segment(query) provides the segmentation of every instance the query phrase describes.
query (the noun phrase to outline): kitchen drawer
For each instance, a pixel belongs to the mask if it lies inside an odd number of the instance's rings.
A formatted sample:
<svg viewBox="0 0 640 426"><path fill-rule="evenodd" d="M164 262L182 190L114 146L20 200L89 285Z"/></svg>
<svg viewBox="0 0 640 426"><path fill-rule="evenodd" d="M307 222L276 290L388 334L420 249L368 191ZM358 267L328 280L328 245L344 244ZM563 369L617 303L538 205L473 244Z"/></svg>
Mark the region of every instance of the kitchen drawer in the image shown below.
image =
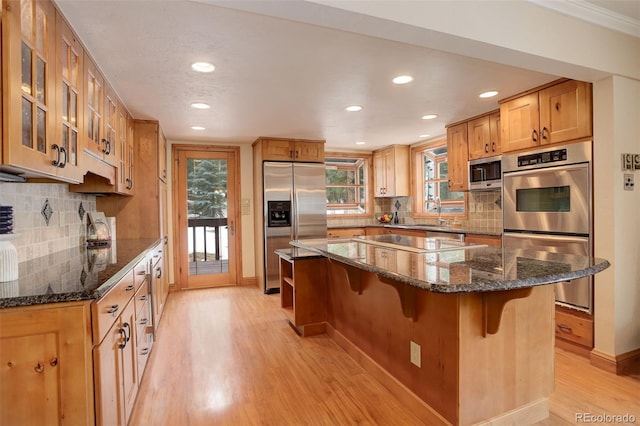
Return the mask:
<svg viewBox="0 0 640 426"><path fill-rule="evenodd" d="M139 289L144 282L147 277L147 260L145 256L133 269L135 284L136 289Z"/></svg>
<svg viewBox="0 0 640 426"><path fill-rule="evenodd" d="M146 303L141 307L141 311L136 315L136 338L139 340L144 338L146 334L150 332L151 330L152 323L150 311L150 303Z"/></svg>
<svg viewBox="0 0 640 426"><path fill-rule="evenodd" d="M153 339L151 334L143 334L139 336L136 336L137 368L139 380L142 378L152 347Z"/></svg>
<svg viewBox="0 0 640 426"><path fill-rule="evenodd" d="M144 285L137 290L135 297L135 308L136 316L140 315L143 308L145 304L150 303L151 298L150 295L148 285Z"/></svg>
<svg viewBox="0 0 640 426"><path fill-rule="evenodd" d="M331 239L332 238L347 238L361 236L365 235L365 227L355 227L353 228L341 228L329 229L327 232L327 237Z"/></svg>
<svg viewBox="0 0 640 426"><path fill-rule="evenodd" d="M92 303L91 307L93 340L94 344L99 344L103 339L108 331L133 297L135 287L133 270L131 270L112 288L100 299Z"/></svg>
<svg viewBox="0 0 640 426"><path fill-rule="evenodd" d="M588 318L563 312L556 309L555 320L555 333L557 338L567 340L589 348L593 348L593 321Z"/></svg>
<svg viewBox="0 0 640 426"><path fill-rule="evenodd" d="M163 243L159 243L158 245L153 248L150 255L152 260L152 264L155 266L157 263L162 257L163 250L164 246Z"/></svg>

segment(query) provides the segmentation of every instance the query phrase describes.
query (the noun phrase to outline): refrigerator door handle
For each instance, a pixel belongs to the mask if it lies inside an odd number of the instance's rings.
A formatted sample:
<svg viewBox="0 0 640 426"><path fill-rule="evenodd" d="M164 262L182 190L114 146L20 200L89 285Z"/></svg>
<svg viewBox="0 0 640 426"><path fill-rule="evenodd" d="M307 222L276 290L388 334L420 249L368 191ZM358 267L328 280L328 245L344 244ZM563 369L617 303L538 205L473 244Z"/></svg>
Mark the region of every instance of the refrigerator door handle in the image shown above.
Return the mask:
<svg viewBox="0 0 640 426"><path fill-rule="evenodd" d="M299 219L298 214L299 210L298 205L298 198L295 187L295 181L293 183L291 191L292 209L291 213L293 218L292 222L292 233L291 237L293 241L298 239L298 225Z"/></svg>

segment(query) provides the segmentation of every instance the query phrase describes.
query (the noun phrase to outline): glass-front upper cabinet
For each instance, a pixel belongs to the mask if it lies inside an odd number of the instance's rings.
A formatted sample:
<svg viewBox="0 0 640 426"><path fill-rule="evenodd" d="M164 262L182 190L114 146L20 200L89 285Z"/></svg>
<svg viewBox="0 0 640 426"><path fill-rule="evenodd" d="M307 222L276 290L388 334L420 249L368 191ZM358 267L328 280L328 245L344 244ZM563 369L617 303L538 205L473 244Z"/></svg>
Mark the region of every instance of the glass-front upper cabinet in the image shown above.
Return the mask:
<svg viewBox="0 0 640 426"><path fill-rule="evenodd" d="M56 96L55 87L55 29L56 13L52 3L32 0L11 0L4 3L4 17L2 29L3 71L7 85L3 89L3 96L6 100L6 108L3 112L3 125L6 130L3 148L3 164L30 170L40 175L57 176L60 162L64 160L63 155L55 141L55 126L56 122L54 114Z"/></svg>
<svg viewBox="0 0 640 426"><path fill-rule="evenodd" d="M86 101L85 120L85 130L86 142L83 146L87 152L102 160L104 152L109 152L103 134L104 106L104 79L97 67L91 59L87 57L84 62L85 92Z"/></svg>
<svg viewBox="0 0 640 426"><path fill-rule="evenodd" d="M57 54L56 74L57 112L56 135L57 145L62 157L58 175L63 174L78 181L82 181L83 173L79 166L80 132L84 98L83 85L83 72L84 51L78 40L62 17L58 13L56 24Z"/></svg>

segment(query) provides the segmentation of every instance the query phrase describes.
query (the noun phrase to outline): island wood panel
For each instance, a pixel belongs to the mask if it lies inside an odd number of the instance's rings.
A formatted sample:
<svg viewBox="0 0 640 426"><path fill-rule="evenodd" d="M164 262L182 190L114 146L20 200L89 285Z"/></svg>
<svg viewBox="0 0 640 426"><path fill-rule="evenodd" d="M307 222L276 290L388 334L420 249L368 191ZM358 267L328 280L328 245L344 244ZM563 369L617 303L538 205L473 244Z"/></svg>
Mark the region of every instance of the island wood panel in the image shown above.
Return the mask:
<svg viewBox="0 0 640 426"><path fill-rule="evenodd" d="M343 336L450 422L456 425L457 417L457 364L458 352L456 339L457 329L457 297L423 291L415 291L416 320L404 316L398 289L393 286L380 282L375 274L360 270L361 293L352 290L344 270L333 262L330 266L328 323ZM410 362L410 343L411 339L422 347L422 367L418 368Z"/></svg>
<svg viewBox="0 0 640 426"><path fill-rule="evenodd" d="M341 265L331 261L328 315L328 323L338 333L452 424L473 424L482 420L501 417L506 412L515 419L531 423L548 417L547 399L553 388L553 286L536 287L531 296L506 302L498 332L483 338L483 294L449 294L433 293L392 281L382 280L373 273L357 270L359 281L349 277ZM410 363L410 345L412 341L421 346L421 368Z"/></svg>
<svg viewBox="0 0 640 426"><path fill-rule="evenodd" d="M530 424L548 417L547 399L554 389L554 286L533 287L530 296L509 301L504 307L498 333L482 337L483 295L476 293L460 295L459 365L459 416L460 424L473 424L525 406L540 401L539 406L515 414L515 424ZM518 416L525 416L526 421Z"/></svg>

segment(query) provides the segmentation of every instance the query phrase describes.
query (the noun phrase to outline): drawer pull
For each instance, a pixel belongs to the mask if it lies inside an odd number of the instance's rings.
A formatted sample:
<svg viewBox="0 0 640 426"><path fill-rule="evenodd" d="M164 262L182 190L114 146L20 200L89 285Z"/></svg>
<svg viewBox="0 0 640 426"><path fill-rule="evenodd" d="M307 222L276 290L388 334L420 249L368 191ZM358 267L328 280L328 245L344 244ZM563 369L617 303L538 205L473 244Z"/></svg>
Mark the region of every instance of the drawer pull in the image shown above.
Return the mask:
<svg viewBox="0 0 640 426"><path fill-rule="evenodd" d="M144 301L148 300L147 299L147 295L145 294L146 295L142 295L139 299L139 300Z"/></svg>
<svg viewBox="0 0 640 426"><path fill-rule="evenodd" d="M53 367L54 367L58 364L58 360L57 357L55 357L50 361L50 365Z"/></svg>
<svg viewBox="0 0 640 426"><path fill-rule="evenodd" d="M39 363L34 367L34 371L37 373L42 373L44 370L44 366L40 363Z"/></svg>
<svg viewBox="0 0 640 426"><path fill-rule="evenodd" d="M144 275L147 273L144 271L140 271L136 274L139 275Z"/></svg>
<svg viewBox="0 0 640 426"><path fill-rule="evenodd" d="M135 286L134 288L134 285L130 285L126 287L125 290L126 291L130 291L134 290Z"/></svg>
<svg viewBox="0 0 640 426"><path fill-rule="evenodd" d="M112 305L107 311L107 313L114 314L118 311L119 307L119 305L115 304L117 305Z"/></svg>
<svg viewBox="0 0 640 426"><path fill-rule="evenodd" d="M141 350L140 354L143 355L143 356L148 354L149 353L149 349L150 348L146 347Z"/></svg>
<svg viewBox="0 0 640 426"><path fill-rule="evenodd" d="M563 332L568 333L572 333L572 327L569 326L564 324L557 324L557 327Z"/></svg>
<svg viewBox="0 0 640 426"><path fill-rule="evenodd" d="M148 323L148 319L146 318L144 318L140 320L140 324L142 325L146 325Z"/></svg>

